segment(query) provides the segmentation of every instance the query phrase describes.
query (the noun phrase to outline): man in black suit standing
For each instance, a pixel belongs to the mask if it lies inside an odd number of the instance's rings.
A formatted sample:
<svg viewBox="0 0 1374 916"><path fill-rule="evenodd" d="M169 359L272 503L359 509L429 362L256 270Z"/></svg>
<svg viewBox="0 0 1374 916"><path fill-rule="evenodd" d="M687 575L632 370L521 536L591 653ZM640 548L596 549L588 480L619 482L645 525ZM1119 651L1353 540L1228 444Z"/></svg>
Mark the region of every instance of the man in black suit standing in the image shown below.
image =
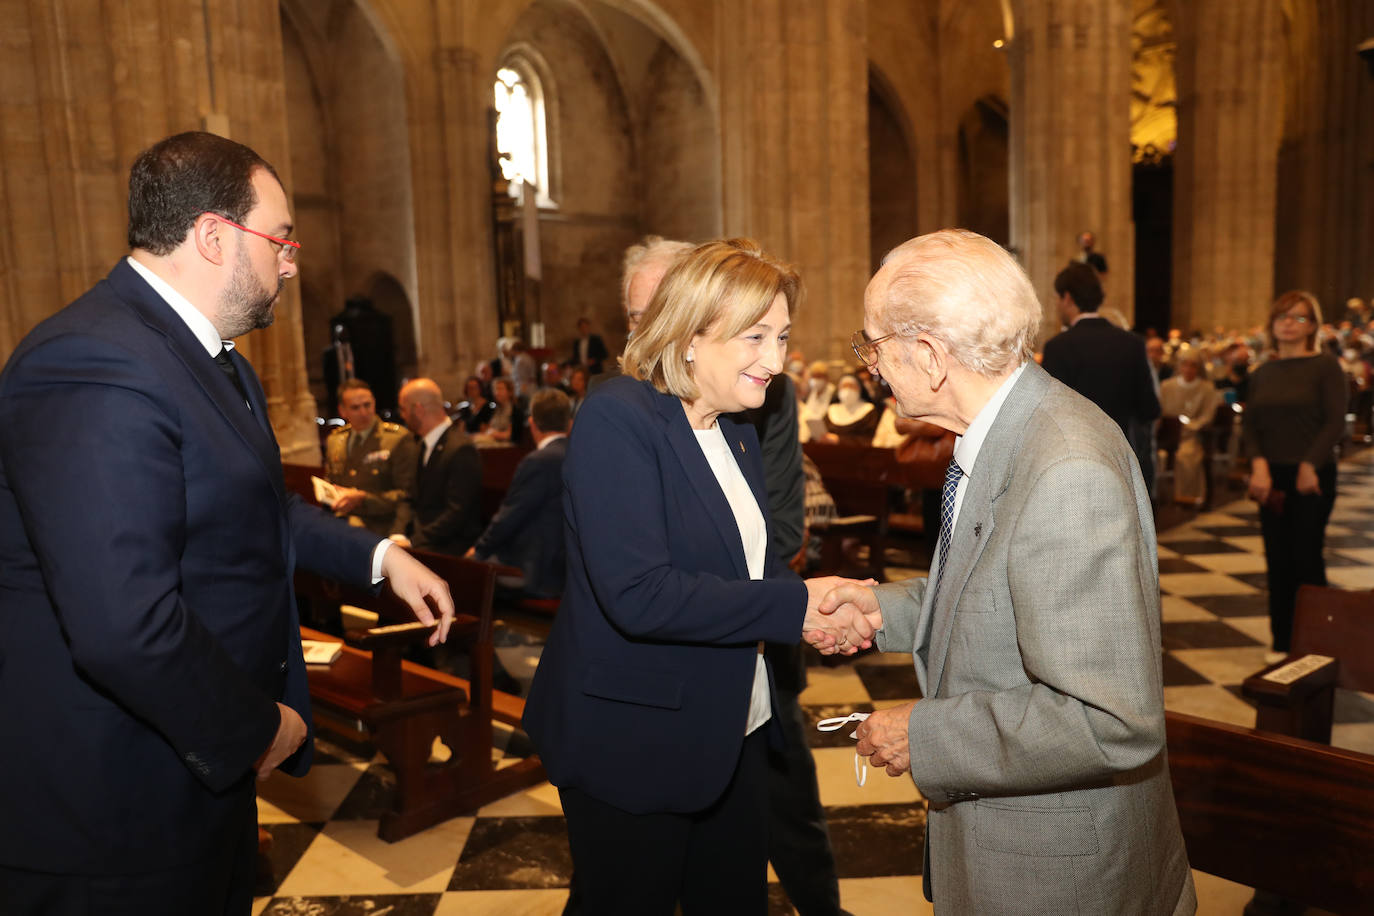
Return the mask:
<svg viewBox="0 0 1374 916"><path fill-rule="evenodd" d="M519 462L501 506L467 556L521 568L524 576L518 590L524 595L540 598L556 598L562 594L565 578L565 551L562 497L562 470L571 418L571 400L559 389L547 388L533 395L528 422L535 448Z"/></svg>
<svg viewBox="0 0 1374 916"><path fill-rule="evenodd" d="M413 523L410 541L416 548L459 556L472 546L480 533L481 464L475 445L463 429L453 424L445 411L441 389L431 378L417 378L404 385L398 396L399 411L407 427L419 437L421 454L413 503Z"/></svg>
<svg viewBox="0 0 1374 916"><path fill-rule="evenodd" d="M586 368L592 376L603 372L603 362L609 354L601 336L591 332L590 320L584 317L577 321L578 338L573 344L572 361Z"/></svg>
<svg viewBox="0 0 1374 916"><path fill-rule="evenodd" d="M1057 379L1091 400L1118 424L1128 437L1131 420L1150 422L1160 416L1160 407L1143 340L1135 334L1116 327L1096 313L1104 297L1097 272L1087 264L1072 262L1056 276L1054 286L1061 318L1068 329L1046 342L1043 355L1043 368Z"/></svg>
<svg viewBox="0 0 1374 916"><path fill-rule="evenodd" d="M0 909L9 914L191 913L247 915L251 905L257 836L254 782L278 768L301 776L310 764L310 706L292 584L296 565L366 588L385 576L422 619L433 620L425 598L434 601L443 620L434 642L445 637L454 611L446 585L398 547L306 504L286 489L263 389L251 365L234 350L234 338L271 324L282 284L297 273L289 201L272 167L248 147L209 133L190 132L168 137L139 155L130 173L128 238L132 253L88 292L34 329L14 351L0 382L0 531L0 733L7 741L0 763Z"/></svg>

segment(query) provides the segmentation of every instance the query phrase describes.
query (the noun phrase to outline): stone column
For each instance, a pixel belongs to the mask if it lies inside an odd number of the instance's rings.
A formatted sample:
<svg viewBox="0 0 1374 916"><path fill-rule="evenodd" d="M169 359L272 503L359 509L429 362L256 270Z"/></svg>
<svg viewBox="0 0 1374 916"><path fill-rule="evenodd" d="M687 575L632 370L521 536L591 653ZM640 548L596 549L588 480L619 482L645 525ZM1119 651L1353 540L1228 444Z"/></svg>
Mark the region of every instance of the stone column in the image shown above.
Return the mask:
<svg viewBox="0 0 1374 916"><path fill-rule="evenodd" d="M1011 242L1046 310L1041 341L1058 332L1060 325L1054 306L1053 278L1078 251L1076 237L1081 230L1094 231L1098 249L1108 260L1109 271L1104 280L1107 304L1133 317L1134 250L1131 214L1130 85L1130 0L1014 0L1013 11L1014 32L1008 47L1011 71L1010 158L1011 162L1010 203Z"/></svg>
<svg viewBox="0 0 1374 916"><path fill-rule="evenodd" d="M1374 5L1365 0L1299 0L1284 7L1289 11L1284 133L1278 156L1277 224L1274 274L1275 292L1304 287L1317 295L1328 319L1341 319L1346 298L1374 298L1374 73L1353 53L1355 44L1374 35Z"/></svg>
<svg viewBox="0 0 1374 916"><path fill-rule="evenodd" d="M0 357L7 356L26 331L92 285L126 254L128 169L138 152L170 133L207 127L249 144L277 167L290 193L278 3L273 0L212 0L208 3L144 0L98 5L61 0L46 3L0 0L4 47L0 48L0 83L6 86L0 110L6 129L0 137L0 162L9 196L0 199L0 272L4 279L0 316ZM314 403L308 391L303 363L298 291L288 282L278 307L275 326L242 339L242 346L263 378L273 424L286 460L318 461Z"/></svg>
<svg viewBox="0 0 1374 916"><path fill-rule="evenodd" d="M1178 145L1175 153L1172 324L1185 330L1240 329L1261 323L1273 294L1276 171L1281 112L1280 0L1194 0L1176 5L1178 116Z"/></svg>
<svg viewBox="0 0 1374 916"><path fill-rule="evenodd" d="M854 360L846 342L862 322L862 294L868 278L868 206L866 4L858 0L757 0L728 9L729 26L720 32L719 73L725 234L754 237L765 249L793 262L802 273L808 297L794 320L793 337L810 358Z"/></svg>

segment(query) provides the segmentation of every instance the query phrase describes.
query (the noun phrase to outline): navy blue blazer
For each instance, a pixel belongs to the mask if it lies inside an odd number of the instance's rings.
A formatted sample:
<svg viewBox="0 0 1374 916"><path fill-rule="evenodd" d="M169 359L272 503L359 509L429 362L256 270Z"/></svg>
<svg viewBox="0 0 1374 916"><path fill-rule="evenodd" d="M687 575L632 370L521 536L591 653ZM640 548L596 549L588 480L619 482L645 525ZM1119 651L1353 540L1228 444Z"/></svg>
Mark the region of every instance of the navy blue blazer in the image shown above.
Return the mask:
<svg viewBox="0 0 1374 916"><path fill-rule="evenodd" d="M306 505L286 490L262 388L246 359L232 355L253 410L182 321L124 260L104 280L28 334L0 376L0 685L0 732L7 740L0 762L0 821L38 827L0 831L0 863L62 873L118 873L184 863L215 853L208 840L251 802L252 768L276 734L279 700L311 719L292 584L295 565L366 586L376 537ZM309 766L309 742L287 767L299 775Z"/></svg>
<svg viewBox="0 0 1374 916"><path fill-rule="evenodd" d="M1119 425L1128 437L1131 420L1150 421L1160 416L1160 405L1142 338L1119 328L1103 318L1082 318L1069 328L1047 341L1044 346L1042 367L1052 376L1092 401Z"/></svg>
<svg viewBox="0 0 1374 916"><path fill-rule="evenodd" d="M800 637L807 599L806 586L796 578L776 578L785 568L770 555L763 580L750 580L741 539L731 509L697 441L680 401L628 376L600 384L578 413L564 466L564 508L568 560L566 590L527 700L524 723L555 786L572 787L630 812L690 812L706 808L722 794L734 772L743 741L754 674L757 641L796 642ZM753 426L723 415L718 421L766 519L768 509L759 444Z"/></svg>
<svg viewBox="0 0 1374 916"><path fill-rule="evenodd" d="M496 557L504 564L521 568L524 579L524 593L539 597L558 597L563 593L566 559L564 540L562 496L562 470L567 448L567 439L559 438L526 455L517 466L511 483L497 512L475 545L477 556L484 558Z"/></svg>

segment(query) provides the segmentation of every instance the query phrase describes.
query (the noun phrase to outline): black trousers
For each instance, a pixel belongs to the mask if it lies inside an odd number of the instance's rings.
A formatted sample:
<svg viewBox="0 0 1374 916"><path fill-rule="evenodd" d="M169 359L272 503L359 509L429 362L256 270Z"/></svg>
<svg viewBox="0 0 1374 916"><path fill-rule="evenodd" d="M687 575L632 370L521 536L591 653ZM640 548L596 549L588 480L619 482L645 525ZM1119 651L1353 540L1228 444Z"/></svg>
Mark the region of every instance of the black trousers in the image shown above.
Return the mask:
<svg viewBox="0 0 1374 916"><path fill-rule="evenodd" d="M795 692L805 686L803 652L800 645L777 645L769 643L765 650L774 672L774 704L783 737L783 749L768 748L768 855L779 880L800 916L838 916L842 913L837 875L827 824L819 793L815 764L807 739L807 724Z"/></svg>
<svg viewBox="0 0 1374 916"><path fill-rule="evenodd" d="M80 875L37 872L0 866L0 912L8 916L229 916L247 916L251 910L257 855L257 816L254 791L251 786L245 792L235 791L237 808L232 824L227 828L215 854L197 863L130 874L106 875Z"/></svg>
<svg viewBox="0 0 1374 916"><path fill-rule="evenodd" d="M559 789L574 863L576 907L582 912L602 916L672 916L679 901L684 916L731 914L763 916L767 911L766 737L762 728L745 738L736 770L723 795L709 809L688 814L659 813L632 814L572 788Z"/></svg>
<svg viewBox="0 0 1374 916"><path fill-rule="evenodd" d="M1301 584L1326 586L1327 580L1323 555L1325 531L1335 500L1337 470L1334 462L1317 469L1320 494L1301 494L1296 489L1297 465L1270 464L1273 488L1285 494L1281 511L1275 512L1265 506L1261 508L1260 516L1266 559L1272 639L1274 651L1286 652L1290 649L1296 593Z"/></svg>

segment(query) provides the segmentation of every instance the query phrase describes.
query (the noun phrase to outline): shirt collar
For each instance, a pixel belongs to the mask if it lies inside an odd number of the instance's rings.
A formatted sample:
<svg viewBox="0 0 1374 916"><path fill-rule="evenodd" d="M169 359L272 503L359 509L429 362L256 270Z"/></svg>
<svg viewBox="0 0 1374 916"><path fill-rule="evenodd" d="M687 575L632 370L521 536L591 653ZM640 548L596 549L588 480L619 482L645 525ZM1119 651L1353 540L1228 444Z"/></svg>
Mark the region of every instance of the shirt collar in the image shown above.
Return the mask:
<svg viewBox="0 0 1374 916"><path fill-rule="evenodd" d="M1023 363L1009 375L975 417L964 434L956 439L954 451L954 458L965 476L970 477L983 443L1003 404L1027 366Z"/></svg>
<svg viewBox="0 0 1374 916"><path fill-rule="evenodd" d="M130 256L126 258L127 263L138 273L183 321L210 356L215 357L221 349L230 350L234 348L234 342L222 340L218 332L210 320L188 300L163 279L146 266Z"/></svg>
<svg viewBox="0 0 1374 916"><path fill-rule="evenodd" d="M563 433L555 433L547 436L541 440L537 447L537 450L542 450L548 445L559 439L567 438L567 435Z"/></svg>
<svg viewBox="0 0 1374 916"><path fill-rule="evenodd" d="M1071 327L1085 319L1098 319L1102 317L1098 312L1094 311L1090 312L1081 313L1073 319L1070 325Z"/></svg>
<svg viewBox="0 0 1374 916"><path fill-rule="evenodd" d="M445 432L452 424L452 420L446 417L422 438L425 445L425 454L428 455L433 449Z"/></svg>

